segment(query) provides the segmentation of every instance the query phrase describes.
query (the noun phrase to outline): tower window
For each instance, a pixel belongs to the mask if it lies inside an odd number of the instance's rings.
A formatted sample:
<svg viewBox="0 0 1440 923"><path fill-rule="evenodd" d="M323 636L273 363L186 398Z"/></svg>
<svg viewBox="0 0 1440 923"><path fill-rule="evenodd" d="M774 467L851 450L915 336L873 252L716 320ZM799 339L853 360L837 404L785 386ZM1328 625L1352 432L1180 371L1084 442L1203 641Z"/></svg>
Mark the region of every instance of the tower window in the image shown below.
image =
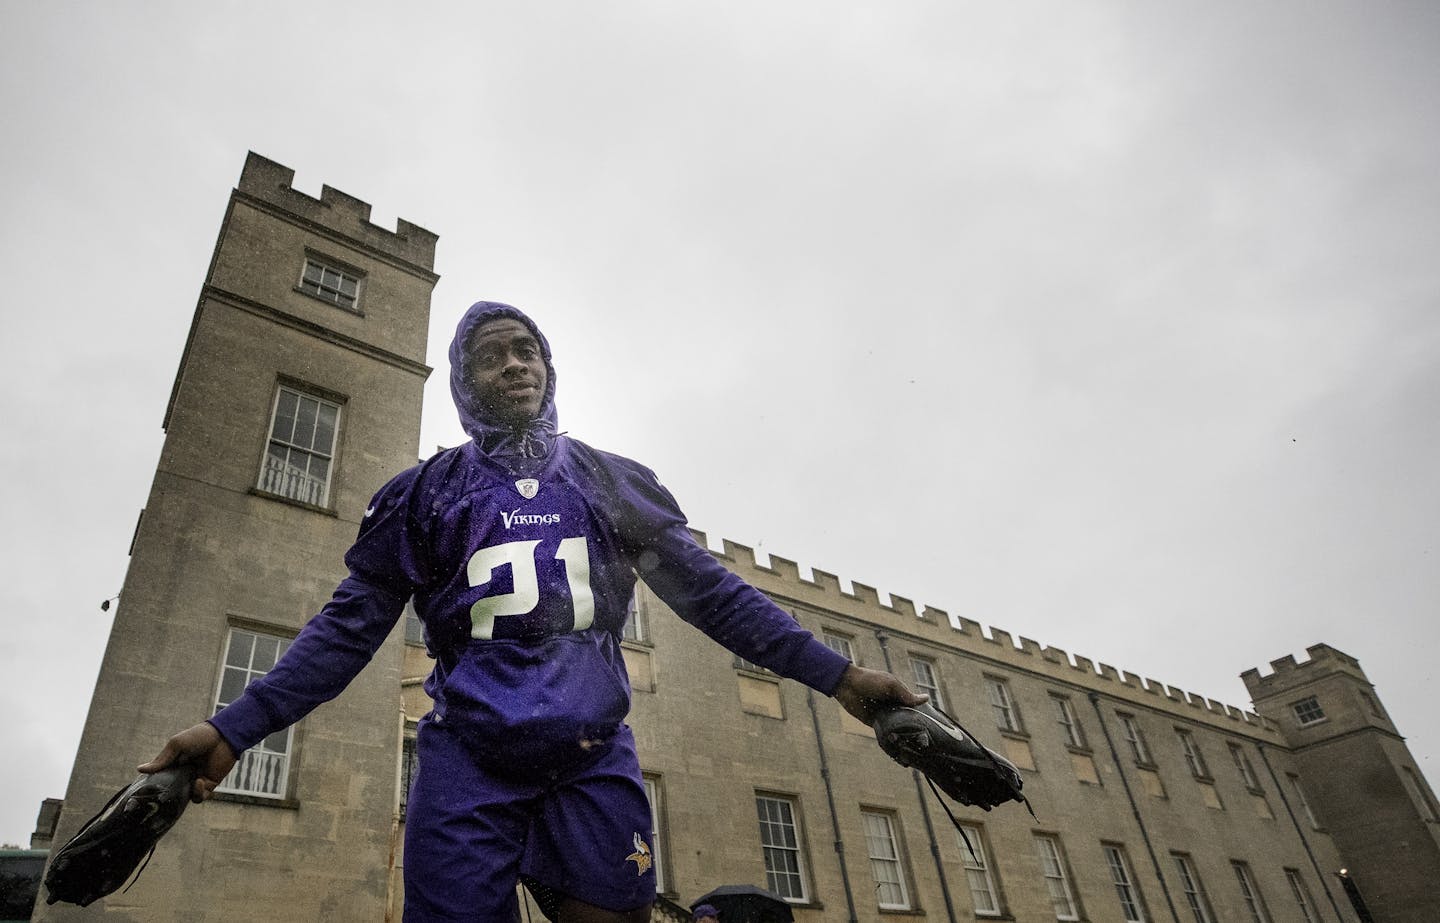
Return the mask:
<svg viewBox="0 0 1440 923"><path fill-rule="evenodd" d="M1292 708L1298 722L1302 726L1308 726L1326 720L1326 715L1315 696L1310 696L1293 704Z"/></svg>
<svg viewBox="0 0 1440 923"><path fill-rule="evenodd" d="M340 412L339 405L282 385L277 392L267 449L258 485L260 490L314 506L326 506Z"/></svg>
<svg viewBox="0 0 1440 923"><path fill-rule="evenodd" d="M1287 773L1291 788L1296 797L1299 807L1312 828L1317 830L1322 829L1318 819L1312 809L1301 785L1299 776L1293 773Z"/></svg>
<svg viewBox="0 0 1440 923"><path fill-rule="evenodd" d="M235 767L218 788L219 791L276 799L286 798L294 730L293 726L271 734L259 744L242 753ZM239 628L230 628L214 711L218 712L239 697L250 682L268 673L288 648L290 639Z"/></svg>
<svg viewBox="0 0 1440 923"><path fill-rule="evenodd" d="M1414 770L1407 766L1401 766L1402 777L1420 809L1423 819L1432 823L1440 821L1435 805L1430 796L1418 773Z"/></svg>
<svg viewBox="0 0 1440 923"><path fill-rule="evenodd" d="M313 257L307 257L299 287L301 291L344 308L354 310L358 299L360 276L352 270L344 270L320 261Z"/></svg>

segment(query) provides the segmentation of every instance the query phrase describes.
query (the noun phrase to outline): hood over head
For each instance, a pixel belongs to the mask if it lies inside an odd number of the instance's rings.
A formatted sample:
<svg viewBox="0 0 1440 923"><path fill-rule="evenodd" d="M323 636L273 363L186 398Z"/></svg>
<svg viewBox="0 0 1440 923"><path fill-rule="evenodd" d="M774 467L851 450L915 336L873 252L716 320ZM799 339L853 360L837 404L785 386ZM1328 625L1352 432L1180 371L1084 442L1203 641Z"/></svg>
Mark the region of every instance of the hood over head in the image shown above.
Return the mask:
<svg viewBox="0 0 1440 923"><path fill-rule="evenodd" d="M451 391L463 428L481 450L490 457L513 456L524 458L538 458L547 456L557 431L557 414L554 402L556 379L549 343L534 322L520 310L510 305L496 302L480 301L470 307L460 321L449 349ZM529 329L539 343L547 374L546 388L539 413L536 418L524 427L516 428L497 420L482 407L474 392L468 373L468 347L476 330L485 323L502 318L517 320Z"/></svg>

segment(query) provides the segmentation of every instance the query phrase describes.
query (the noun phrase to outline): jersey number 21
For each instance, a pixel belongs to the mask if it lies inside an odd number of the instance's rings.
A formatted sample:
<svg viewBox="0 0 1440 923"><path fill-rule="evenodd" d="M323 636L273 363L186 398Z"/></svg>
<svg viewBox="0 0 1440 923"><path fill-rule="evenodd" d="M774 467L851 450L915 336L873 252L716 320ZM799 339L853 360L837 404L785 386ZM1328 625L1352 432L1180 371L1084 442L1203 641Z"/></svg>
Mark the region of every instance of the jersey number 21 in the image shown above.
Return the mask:
<svg viewBox="0 0 1440 923"><path fill-rule="evenodd" d="M491 582L496 568L505 564L511 565L513 590L509 593L482 598L471 606L472 639L493 639L495 619L502 617L528 614L539 604L539 587L535 556L540 540L526 540L506 543L477 550L467 562L467 576L471 587ZM589 580L588 544L586 537L571 537L561 541L553 557L563 562L574 611L573 632L589 628L594 620L594 600Z"/></svg>

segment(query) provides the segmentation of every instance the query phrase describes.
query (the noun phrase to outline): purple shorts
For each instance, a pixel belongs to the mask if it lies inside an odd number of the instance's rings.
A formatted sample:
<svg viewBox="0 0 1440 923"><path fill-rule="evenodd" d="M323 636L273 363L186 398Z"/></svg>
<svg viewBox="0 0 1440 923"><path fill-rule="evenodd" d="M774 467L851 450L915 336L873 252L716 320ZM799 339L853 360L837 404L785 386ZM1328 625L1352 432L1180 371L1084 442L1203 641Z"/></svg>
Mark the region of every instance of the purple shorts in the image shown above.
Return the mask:
<svg viewBox="0 0 1440 923"><path fill-rule="evenodd" d="M650 812L629 727L623 726L582 763L559 770L516 777L498 774L477 761L465 741L444 724L423 719L417 737L418 768L407 806L404 865L406 923L519 920L516 884L522 875L553 891L607 910L625 912L654 901L655 891Z"/></svg>

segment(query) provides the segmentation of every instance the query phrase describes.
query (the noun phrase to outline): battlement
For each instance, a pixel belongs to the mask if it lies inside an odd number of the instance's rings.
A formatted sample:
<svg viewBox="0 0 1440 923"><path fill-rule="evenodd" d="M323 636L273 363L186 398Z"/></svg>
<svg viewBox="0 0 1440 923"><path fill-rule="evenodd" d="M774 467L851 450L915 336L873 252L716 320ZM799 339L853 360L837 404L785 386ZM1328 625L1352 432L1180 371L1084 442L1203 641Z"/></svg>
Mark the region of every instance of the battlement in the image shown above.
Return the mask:
<svg viewBox="0 0 1440 923"><path fill-rule="evenodd" d="M1241 678L1253 697L1257 699L1276 694L1326 675L1339 672L1349 675L1367 684L1368 680L1357 659L1325 644L1321 643L1307 647L1308 660L1297 662L1293 655L1287 655L1270 662L1272 673L1263 675L1258 668L1251 668L1241 673Z"/></svg>
<svg viewBox="0 0 1440 923"><path fill-rule="evenodd" d="M796 609L841 614L879 629L925 639L979 659L1054 678L1093 691L1143 703L1148 697L1156 708L1193 711L1192 718L1218 725L1231 722L1247 725L1250 733L1279 734L1274 722L1252 712L1173 687L1027 638L1016 638L1011 633L890 593L883 602L876 587L852 581L847 592L838 576L815 568L807 579L795 561L771 554L766 565L758 563L753 548L721 538L719 550L711 547L705 533L692 529L693 536L742 578L783 603L793 603ZM1353 663L1353 659L1320 644L1322 649Z"/></svg>
<svg viewBox="0 0 1440 923"><path fill-rule="evenodd" d="M324 184L318 200L292 188L294 170L249 151L237 188L238 192L261 200L289 213L428 271L433 271L437 235L402 218L397 219L397 230L391 231L370 223L371 204Z"/></svg>

